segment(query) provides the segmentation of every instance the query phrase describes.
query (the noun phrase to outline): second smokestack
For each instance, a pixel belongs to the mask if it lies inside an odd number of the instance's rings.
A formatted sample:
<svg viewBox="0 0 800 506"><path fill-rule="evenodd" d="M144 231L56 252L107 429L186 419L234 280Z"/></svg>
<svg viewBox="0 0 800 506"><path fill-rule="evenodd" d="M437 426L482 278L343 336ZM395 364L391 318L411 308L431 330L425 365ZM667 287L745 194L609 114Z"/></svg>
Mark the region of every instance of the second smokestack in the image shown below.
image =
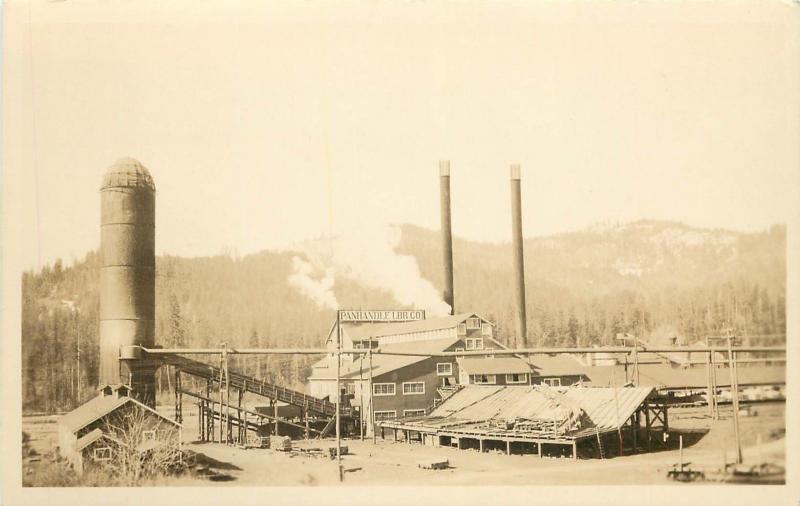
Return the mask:
<svg viewBox="0 0 800 506"><path fill-rule="evenodd" d="M512 222L513 254L513 260L515 280L516 326L516 347L527 347L527 327L524 270L521 205L521 177L519 164L511 165L510 175Z"/></svg>
<svg viewBox="0 0 800 506"><path fill-rule="evenodd" d="M450 165L449 161L439 161L440 183L441 226L442 235L443 249L444 282L443 295L444 302L450 306L450 315L455 314L453 280L453 265L452 242L450 191Z"/></svg>

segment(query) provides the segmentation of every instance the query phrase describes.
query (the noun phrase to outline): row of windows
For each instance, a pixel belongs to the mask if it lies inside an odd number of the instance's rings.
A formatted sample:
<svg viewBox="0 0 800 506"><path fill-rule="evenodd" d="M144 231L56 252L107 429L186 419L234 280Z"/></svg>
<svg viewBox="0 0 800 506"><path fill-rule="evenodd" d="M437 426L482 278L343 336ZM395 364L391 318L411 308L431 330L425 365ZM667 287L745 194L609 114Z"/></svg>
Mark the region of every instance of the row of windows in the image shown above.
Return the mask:
<svg viewBox="0 0 800 506"><path fill-rule="evenodd" d="M389 396L396 395L396 383L375 383L373 386L373 394L376 396ZM403 395L420 395L425 393L425 386L424 382L404 382L402 385L402 389Z"/></svg>
<svg viewBox="0 0 800 506"><path fill-rule="evenodd" d="M387 410L385 411L374 411L374 419L378 421L396 418L398 413L394 410ZM403 410L403 417L416 416L422 416L426 413L424 409L412 409L408 410Z"/></svg>
<svg viewBox="0 0 800 506"><path fill-rule="evenodd" d="M469 375L470 383L477 384L496 384L497 378L495 374L478 374L476 375ZM524 373L520 374L505 374L505 380L507 384L522 384L527 383L527 379L528 375Z"/></svg>
<svg viewBox="0 0 800 506"><path fill-rule="evenodd" d="M373 386L373 394L376 396L391 396L396 395L396 383L375 383ZM424 382L406 382L402 384L403 386L403 395L416 395L425 393L425 386ZM498 378L493 374L468 375L471 384L496 384ZM506 384L526 384L528 381L528 374L522 373L515 373L511 374L505 374L505 380ZM444 376L452 375L452 363L437 363L437 374ZM561 378L543 378L542 383L552 386L561 386Z"/></svg>

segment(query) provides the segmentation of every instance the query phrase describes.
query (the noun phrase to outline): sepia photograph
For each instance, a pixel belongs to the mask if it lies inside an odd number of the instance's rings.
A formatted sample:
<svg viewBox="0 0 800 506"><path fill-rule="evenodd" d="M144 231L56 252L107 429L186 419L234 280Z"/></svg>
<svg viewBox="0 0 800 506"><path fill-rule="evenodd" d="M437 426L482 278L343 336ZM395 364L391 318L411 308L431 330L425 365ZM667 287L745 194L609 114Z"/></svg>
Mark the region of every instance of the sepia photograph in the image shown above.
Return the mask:
<svg viewBox="0 0 800 506"><path fill-rule="evenodd" d="M3 234L3 504L10 504L346 504L532 504L799 504L797 425L797 295L800 201L800 7L797 1L676 2L366 1L6 0L3 4Z"/></svg>

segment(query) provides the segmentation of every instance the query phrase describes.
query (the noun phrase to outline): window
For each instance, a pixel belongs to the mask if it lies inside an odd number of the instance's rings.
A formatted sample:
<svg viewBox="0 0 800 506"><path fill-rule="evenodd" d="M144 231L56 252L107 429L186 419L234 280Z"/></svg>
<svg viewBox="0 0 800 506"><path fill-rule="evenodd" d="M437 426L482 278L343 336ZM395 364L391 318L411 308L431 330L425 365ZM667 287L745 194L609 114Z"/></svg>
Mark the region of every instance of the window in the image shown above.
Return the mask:
<svg viewBox="0 0 800 506"><path fill-rule="evenodd" d="M425 393L425 386L424 382L404 382L403 385L403 395L417 395Z"/></svg>
<svg viewBox="0 0 800 506"><path fill-rule="evenodd" d="M475 348L475 339L469 338L465 340L466 344L466 350L474 350Z"/></svg>
<svg viewBox="0 0 800 506"><path fill-rule="evenodd" d="M452 363L446 362L448 363L437 363L437 375L442 376L448 376L452 375Z"/></svg>
<svg viewBox="0 0 800 506"><path fill-rule="evenodd" d="M520 374L506 374L506 383L511 384L519 384L527 382L527 374L524 373Z"/></svg>
<svg viewBox="0 0 800 506"><path fill-rule="evenodd" d="M473 330L474 329L480 329L481 327L481 322L479 318L468 318L466 321L466 325L467 329Z"/></svg>
<svg viewBox="0 0 800 506"><path fill-rule="evenodd" d="M482 338L477 338L474 340L475 344L475 349L478 350L482 350L484 346Z"/></svg>
<svg viewBox="0 0 800 506"><path fill-rule="evenodd" d="M492 326L487 323L483 323L481 327L482 332L481 332L483 336L490 337L492 337Z"/></svg>
<svg viewBox="0 0 800 506"><path fill-rule="evenodd" d="M477 374L479 375L470 375L473 384L496 384L496 375Z"/></svg>
<svg viewBox="0 0 800 506"><path fill-rule="evenodd" d="M458 325L458 335L466 335L467 333L467 327L465 323L462 323Z"/></svg>
<svg viewBox="0 0 800 506"><path fill-rule="evenodd" d="M395 383L375 383L373 386L373 394L376 396L387 396L396 395L395 388Z"/></svg>
<svg viewBox="0 0 800 506"><path fill-rule="evenodd" d="M411 409L409 410L403 410L403 415L404 417L417 416L424 416L425 414L425 410L423 409Z"/></svg>
<svg viewBox="0 0 800 506"><path fill-rule="evenodd" d="M93 450L93 459L99 461L107 461L111 459L111 451L110 447L98 447Z"/></svg>
<svg viewBox="0 0 800 506"><path fill-rule="evenodd" d="M550 386L561 386L561 378L544 378L542 382Z"/></svg>
<svg viewBox="0 0 800 506"><path fill-rule="evenodd" d="M355 382L349 382L351 383L347 383L345 387L346 389L346 394L355 394Z"/></svg>
<svg viewBox="0 0 800 506"><path fill-rule="evenodd" d="M151 440L155 440L156 438L156 431L154 430L144 430L142 433L142 440L144 441Z"/></svg>
<svg viewBox="0 0 800 506"><path fill-rule="evenodd" d="M374 413L374 417L375 421L378 421L392 419L396 417L396 411L392 410L393 411L375 411Z"/></svg>
<svg viewBox="0 0 800 506"><path fill-rule="evenodd" d="M495 356L494 354L490 354L485 356L487 358L495 358ZM484 348L485 351L493 351L493 348Z"/></svg>
<svg viewBox="0 0 800 506"><path fill-rule="evenodd" d="M457 347L459 348L455 348L455 352L464 352L465 350L465 348L461 347Z"/></svg>

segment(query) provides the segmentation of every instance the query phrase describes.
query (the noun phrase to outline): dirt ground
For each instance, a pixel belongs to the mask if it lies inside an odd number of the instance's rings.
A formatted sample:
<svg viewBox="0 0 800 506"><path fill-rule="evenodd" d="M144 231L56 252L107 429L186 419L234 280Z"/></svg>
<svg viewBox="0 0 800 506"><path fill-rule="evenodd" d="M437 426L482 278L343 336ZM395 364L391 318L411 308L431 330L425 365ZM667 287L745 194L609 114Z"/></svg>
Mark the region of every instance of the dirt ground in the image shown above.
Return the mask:
<svg viewBox="0 0 800 506"><path fill-rule="evenodd" d="M678 449L603 459L540 458L535 455L514 455L422 446L379 439L374 446L371 440L343 440L351 454L342 457L345 474L344 485L470 485L475 483L504 485L647 484L669 484L666 474L679 459ZM311 456L298 452L287 453L266 449L243 449L211 443L194 442L197 432L197 416L186 416L184 422L184 448L197 453L215 474L214 480L191 475L167 479L163 484L179 486L207 484L211 486L333 485L338 483L338 464L326 456ZM683 458L695 468L711 471L722 467L724 446L730 463L734 458L733 424L729 407L722 407L722 419L714 421L707 417L706 408L683 408L670 410L670 428L675 438L682 431L686 436ZM783 466L785 457L784 420L785 405L781 402L752 405L755 415L740 418L745 463L769 462ZM29 417L23 419L23 430L31 436L30 446L44 455L56 445L56 417ZM327 448L335 446L334 439L293 441L294 448ZM417 467L418 460L447 459L451 467L445 470L424 470Z"/></svg>

